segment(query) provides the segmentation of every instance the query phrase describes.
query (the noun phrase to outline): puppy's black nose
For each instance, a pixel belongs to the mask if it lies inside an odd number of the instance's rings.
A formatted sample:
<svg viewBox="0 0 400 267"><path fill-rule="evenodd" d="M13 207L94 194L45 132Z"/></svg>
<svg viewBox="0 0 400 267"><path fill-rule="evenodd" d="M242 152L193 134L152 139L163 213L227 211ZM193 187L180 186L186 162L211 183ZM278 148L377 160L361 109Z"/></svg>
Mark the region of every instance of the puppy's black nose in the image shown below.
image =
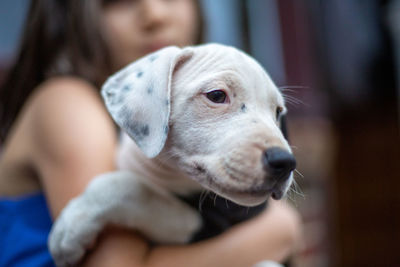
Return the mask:
<svg viewBox="0 0 400 267"><path fill-rule="evenodd" d="M263 161L264 167L270 175L270 177L276 180L277 183L288 178L289 174L296 168L296 161L293 155L288 151L278 147L273 147L266 150L263 155Z"/></svg>

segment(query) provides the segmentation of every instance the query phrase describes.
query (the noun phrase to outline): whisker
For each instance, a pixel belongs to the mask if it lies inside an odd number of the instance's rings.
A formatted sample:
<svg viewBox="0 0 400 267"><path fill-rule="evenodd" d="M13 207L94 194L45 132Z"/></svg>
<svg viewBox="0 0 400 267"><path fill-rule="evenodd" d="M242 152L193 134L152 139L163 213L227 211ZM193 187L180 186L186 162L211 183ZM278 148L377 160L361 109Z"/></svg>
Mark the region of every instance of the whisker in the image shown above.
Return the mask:
<svg viewBox="0 0 400 267"><path fill-rule="evenodd" d="M292 193L292 189L290 188L286 196L287 196L287 199L291 202L295 204L296 204L297 207L297 202L296 202L294 197Z"/></svg>
<svg viewBox="0 0 400 267"><path fill-rule="evenodd" d="M293 180L293 184L291 188L293 191L293 192L302 197L306 197L305 196L303 192L300 187L296 181L297 180Z"/></svg>
<svg viewBox="0 0 400 267"><path fill-rule="evenodd" d="M216 202L218 195L216 193L214 196L214 206L216 206Z"/></svg>
<svg viewBox="0 0 400 267"><path fill-rule="evenodd" d="M292 89L310 89L310 87L308 86L281 86L279 87L278 87L281 91L286 103L296 106L299 105L303 105L307 107L311 106L310 105L300 100L294 96L289 94L294 94L298 91Z"/></svg>
<svg viewBox="0 0 400 267"><path fill-rule="evenodd" d="M282 90L298 89L311 89L311 87L309 86L301 86L291 85L288 85L284 86L278 86L278 88ZM295 90L291 90L293 91Z"/></svg>
<svg viewBox="0 0 400 267"><path fill-rule="evenodd" d="M294 178L293 181L287 193L287 199L291 202L297 206L297 201L299 197L303 199L305 199L305 195L301 189L299 185Z"/></svg>
<svg viewBox="0 0 400 267"><path fill-rule="evenodd" d="M279 88L282 93L288 92L291 93L296 93L297 91L292 89L284 88Z"/></svg>
<svg viewBox="0 0 400 267"><path fill-rule="evenodd" d="M202 206L209 193L209 191L207 190L202 190L199 200L199 211L201 212L202 210Z"/></svg>
<svg viewBox="0 0 400 267"><path fill-rule="evenodd" d="M302 193L302 191L294 179L292 186L291 184L291 186L287 195L289 200L294 204L297 206L297 201L296 201L298 198L299 197L303 199L305 199L305 194Z"/></svg>
<svg viewBox="0 0 400 267"><path fill-rule="evenodd" d="M302 178L304 178L304 175L300 173L297 169L293 170Z"/></svg>
<svg viewBox="0 0 400 267"><path fill-rule="evenodd" d="M298 100L293 97L287 95L283 95L283 97L286 103L289 104L294 105L296 106L301 104Z"/></svg>
<svg viewBox="0 0 400 267"><path fill-rule="evenodd" d="M229 206L228 201L229 200L225 199L226 208L229 209Z"/></svg>
<svg viewBox="0 0 400 267"><path fill-rule="evenodd" d="M169 150L168 152L167 150L166 157L167 155L167 160L170 160L176 157L177 156L179 155L175 152Z"/></svg>
<svg viewBox="0 0 400 267"><path fill-rule="evenodd" d="M284 94L283 95L283 96L285 100L285 102L291 105L297 106L302 105L307 106L305 107L310 107L310 105L292 96L291 96Z"/></svg>

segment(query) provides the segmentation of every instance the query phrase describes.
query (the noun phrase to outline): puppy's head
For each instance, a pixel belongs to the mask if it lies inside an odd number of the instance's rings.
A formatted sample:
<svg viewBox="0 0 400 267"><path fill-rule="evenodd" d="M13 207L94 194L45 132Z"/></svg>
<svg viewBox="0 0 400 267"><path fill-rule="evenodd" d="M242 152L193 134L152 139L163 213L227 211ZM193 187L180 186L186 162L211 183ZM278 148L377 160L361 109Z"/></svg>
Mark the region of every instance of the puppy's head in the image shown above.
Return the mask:
<svg viewBox="0 0 400 267"><path fill-rule="evenodd" d="M261 66L249 56L234 48L221 45L210 44L201 46L184 48L169 47L136 61L110 78L103 87L102 93L109 111L118 124L129 134L148 157L158 157L174 161L182 170L206 188L242 205L255 205L265 201L271 194L274 199L280 199L286 192L292 181L292 173L296 164L288 144L279 128L280 118L286 111L283 98L278 90Z"/></svg>

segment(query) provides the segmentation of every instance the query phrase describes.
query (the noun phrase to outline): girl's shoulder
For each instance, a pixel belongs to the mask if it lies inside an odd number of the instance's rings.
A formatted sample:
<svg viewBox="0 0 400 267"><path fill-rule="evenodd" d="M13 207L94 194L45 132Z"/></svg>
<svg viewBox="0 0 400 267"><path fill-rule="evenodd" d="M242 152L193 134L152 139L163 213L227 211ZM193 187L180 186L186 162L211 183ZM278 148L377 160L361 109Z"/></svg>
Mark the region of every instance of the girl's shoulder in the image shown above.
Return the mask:
<svg viewBox="0 0 400 267"><path fill-rule="evenodd" d="M115 127L104 105L97 88L81 79L69 77L60 77L51 79L39 85L27 100L25 104L13 126L3 150L1 166L7 166L8 173L12 173L14 183L17 177L23 177L23 181L29 180L25 176L31 177L32 170L40 177L54 169L54 173L81 170L88 167L93 162L107 162L103 164L113 161L113 153L117 140ZM105 153L97 153L101 150Z"/></svg>
<svg viewBox="0 0 400 267"><path fill-rule="evenodd" d="M97 133L114 131L114 125L106 109L99 92L99 89L82 79L71 77L56 77L49 80L38 86L38 87L26 103L27 112L26 116L29 117L31 132L39 139L43 136L50 137L55 136L62 139L63 137L74 136L81 134L83 139L87 135L89 136L97 132Z"/></svg>
<svg viewBox="0 0 400 267"><path fill-rule="evenodd" d="M108 128L114 126L107 112L99 92L99 89L82 79L71 77L57 77L48 80L38 86L29 98L26 103L22 114L28 122L32 130L38 131L42 133L47 130L54 130L56 134L63 134L59 131L75 132L78 129L89 129L102 131L104 127Z"/></svg>
<svg viewBox="0 0 400 267"><path fill-rule="evenodd" d="M106 119L108 115L100 95L99 89L83 79L72 77L55 77L44 82L37 87L29 98L25 105L27 110L29 108L29 113L34 115L32 119L47 120L45 119L56 120L61 120L66 116L70 118L73 123L73 115L78 115L83 119L88 116L93 120L99 117Z"/></svg>
<svg viewBox="0 0 400 267"><path fill-rule="evenodd" d="M31 148L30 151L34 151L36 156L31 158L39 158L40 154L53 159L61 158L63 161L69 154L75 159L79 159L78 154L84 156L83 152L97 148L112 149L116 141L116 132L114 124L105 107L102 100L98 89L89 83L81 79L70 77L58 77L49 80L38 86L32 95L28 100L21 115L22 121L20 129L22 139L28 139Z"/></svg>
<svg viewBox="0 0 400 267"><path fill-rule="evenodd" d="M38 108L53 109L57 110L64 107L69 108L72 103L75 107L79 109L80 105L94 105L102 108L101 97L100 99L99 89L83 79L70 76L61 76L48 79L37 87L27 103L30 107L34 109Z"/></svg>

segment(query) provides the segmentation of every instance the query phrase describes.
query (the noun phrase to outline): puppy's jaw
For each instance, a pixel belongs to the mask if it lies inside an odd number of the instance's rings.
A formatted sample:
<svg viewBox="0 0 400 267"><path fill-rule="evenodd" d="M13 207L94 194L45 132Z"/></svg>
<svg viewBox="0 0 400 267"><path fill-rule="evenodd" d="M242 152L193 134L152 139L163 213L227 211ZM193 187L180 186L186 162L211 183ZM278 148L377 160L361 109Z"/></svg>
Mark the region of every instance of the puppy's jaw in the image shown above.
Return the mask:
<svg viewBox="0 0 400 267"><path fill-rule="evenodd" d="M285 195L292 182L292 172L287 179L277 182L264 167L261 160L265 145L260 146L253 143L227 151L222 150L218 153L195 155L184 155L185 153L181 151L174 155L179 155L174 159L178 162L178 166L187 174L189 178L194 180L208 190L212 191L240 205L251 206L257 205L265 201L271 196L275 198L280 198Z"/></svg>

